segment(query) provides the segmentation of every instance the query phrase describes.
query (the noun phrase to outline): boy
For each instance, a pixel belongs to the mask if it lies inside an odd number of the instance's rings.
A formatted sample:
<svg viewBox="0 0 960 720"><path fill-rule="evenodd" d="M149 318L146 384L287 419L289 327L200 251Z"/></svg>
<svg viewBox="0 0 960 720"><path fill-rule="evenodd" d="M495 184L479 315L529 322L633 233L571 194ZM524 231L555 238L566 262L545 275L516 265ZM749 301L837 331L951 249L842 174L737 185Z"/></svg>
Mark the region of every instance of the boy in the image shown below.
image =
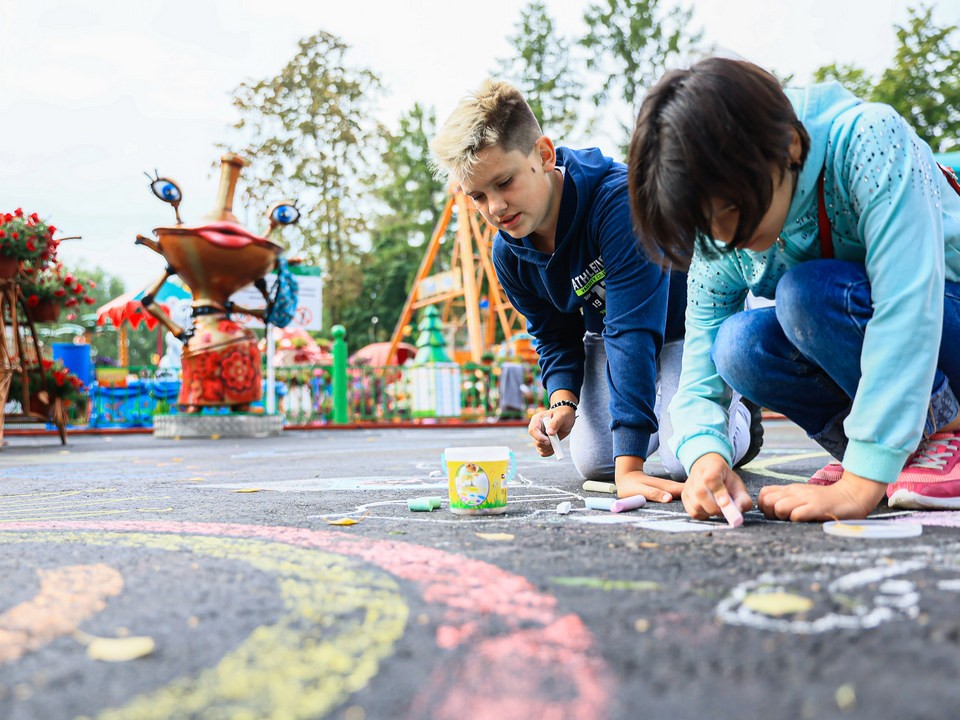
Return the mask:
<svg viewBox="0 0 960 720"><path fill-rule="evenodd" d="M507 83L487 80L476 93L464 99L441 128L431 146L439 172L450 176L473 201L485 220L499 231L493 243L493 260L499 280L514 307L527 318L529 332L534 336L551 408L533 415L528 429L540 456L553 455L547 434L571 438L570 453L578 471L586 480L615 480L620 496L639 495L665 503L680 496L681 483L646 475L643 462L657 447L657 427L667 419L658 413L657 380L660 375L660 406L665 408L678 382L686 291L682 274L664 272L641 253L630 221L626 168L593 149L554 148L519 91ZM757 412L751 439L751 411L737 402L725 439L736 447L736 461L747 462L759 451L762 435ZM664 466L674 479L684 478L683 469L662 441L659 455Z"/></svg>

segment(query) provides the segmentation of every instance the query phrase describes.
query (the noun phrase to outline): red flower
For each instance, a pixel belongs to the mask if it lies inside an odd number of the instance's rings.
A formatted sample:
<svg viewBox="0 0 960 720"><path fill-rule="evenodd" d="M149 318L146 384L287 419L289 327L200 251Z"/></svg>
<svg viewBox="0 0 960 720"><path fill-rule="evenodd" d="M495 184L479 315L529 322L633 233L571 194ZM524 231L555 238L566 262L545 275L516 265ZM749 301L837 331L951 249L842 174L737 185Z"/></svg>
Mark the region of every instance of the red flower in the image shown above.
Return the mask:
<svg viewBox="0 0 960 720"><path fill-rule="evenodd" d="M222 358L221 377L225 386L238 394L249 392L258 374L258 368L255 368L250 356L240 348L236 348L223 353Z"/></svg>
<svg viewBox="0 0 960 720"><path fill-rule="evenodd" d="M94 298L89 296L85 296L87 297L84 297L83 302L88 305L92 305L96 302Z"/></svg>
<svg viewBox="0 0 960 720"><path fill-rule="evenodd" d="M89 279L87 284L89 288L94 289L98 286L97 285L94 281L90 280Z"/></svg>
<svg viewBox="0 0 960 720"><path fill-rule="evenodd" d="M15 232L13 232L12 235L12 239L17 240L20 238L19 233Z"/></svg>
<svg viewBox="0 0 960 720"><path fill-rule="evenodd" d="M79 304L77 300L74 298L70 298L65 302L65 306L67 307L71 307L75 306Z"/></svg>
<svg viewBox="0 0 960 720"><path fill-rule="evenodd" d="M0 239L2 239L6 237L6 233L4 230L0 229Z"/></svg>
<svg viewBox="0 0 960 720"><path fill-rule="evenodd" d="M220 380L213 378L207 378L202 381L202 397L206 400L216 402L221 402L223 399L223 385Z"/></svg>
<svg viewBox="0 0 960 720"><path fill-rule="evenodd" d="M29 218L32 223L36 223L39 222L39 218L37 213L32 213Z"/></svg>
<svg viewBox="0 0 960 720"><path fill-rule="evenodd" d="M40 301L38 296L36 294L32 294L28 297L27 302L28 306L33 307L38 306Z"/></svg>
<svg viewBox="0 0 960 720"><path fill-rule="evenodd" d="M15 216L19 218L24 216L22 215L24 215L22 208L17 208L14 212Z"/></svg>
<svg viewBox="0 0 960 720"><path fill-rule="evenodd" d="M36 246L32 239L28 240L27 239L26 246L27 250L32 253L36 251Z"/></svg>
<svg viewBox="0 0 960 720"><path fill-rule="evenodd" d="M45 358L44 357L41 361L43 369L48 369L53 366L53 361Z"/></svg>
<svg viewBox="0 0 960 720"><path fill-rule="evenodd" d="M64 284L68 286L73 285L75 281L72 275L73 274L69 274L64 277Z"/></svg>
<svg viewBox="0 0 960 720"><path fill-rule="evenodd" d="M54 296L58 297L62 297L66 294L66 290L62 288L59 288L54 291Z"/></svg>

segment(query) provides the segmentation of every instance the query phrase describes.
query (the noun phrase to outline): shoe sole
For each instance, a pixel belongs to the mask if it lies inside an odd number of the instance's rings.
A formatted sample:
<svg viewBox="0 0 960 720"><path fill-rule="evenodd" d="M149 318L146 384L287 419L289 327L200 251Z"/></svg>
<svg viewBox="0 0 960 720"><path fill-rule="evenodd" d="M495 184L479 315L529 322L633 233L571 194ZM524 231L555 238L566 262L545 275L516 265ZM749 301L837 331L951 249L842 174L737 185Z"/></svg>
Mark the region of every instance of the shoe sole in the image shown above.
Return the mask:
<svg viewBox="0 0 960 720"><path fill-rule="evenodd" d="M741 402L750 411L750 443L746 453L734 467L740 468L747 464L757 457L761 450L763 445L763 441L764 431L762 423L762 410L760 406L745 398L741 398Z"/></svg>
<svg viewBox="0 0 960 720"><path fill-rule="evenodd" d="M888 498L888 506L894 508L921 510L955 510L960 509L960 497L944 498L939 498L927 496L904 489L899 489Z"/></svg>

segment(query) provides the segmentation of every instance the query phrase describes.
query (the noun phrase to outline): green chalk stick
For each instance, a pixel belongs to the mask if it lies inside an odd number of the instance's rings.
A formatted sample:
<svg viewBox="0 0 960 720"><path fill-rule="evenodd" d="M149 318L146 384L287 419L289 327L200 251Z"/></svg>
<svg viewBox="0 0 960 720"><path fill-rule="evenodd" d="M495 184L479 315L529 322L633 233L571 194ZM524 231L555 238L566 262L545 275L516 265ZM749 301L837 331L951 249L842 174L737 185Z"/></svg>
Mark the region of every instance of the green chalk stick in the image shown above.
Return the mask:
<svg viewBox="0 0 960 720"><path fill-rule="evenodd" d="M430 498L420 497L422 498L415 498L408 500L408 510L418 512L429 512L435 509L433 504Z"/></svg>
<svg viewBox="0 0 960 720"><path fill-rule="evenodd" d="M442 498L439 496L431 496L427 498L431 505L431 509L439 509L442 504Z"/></svg>

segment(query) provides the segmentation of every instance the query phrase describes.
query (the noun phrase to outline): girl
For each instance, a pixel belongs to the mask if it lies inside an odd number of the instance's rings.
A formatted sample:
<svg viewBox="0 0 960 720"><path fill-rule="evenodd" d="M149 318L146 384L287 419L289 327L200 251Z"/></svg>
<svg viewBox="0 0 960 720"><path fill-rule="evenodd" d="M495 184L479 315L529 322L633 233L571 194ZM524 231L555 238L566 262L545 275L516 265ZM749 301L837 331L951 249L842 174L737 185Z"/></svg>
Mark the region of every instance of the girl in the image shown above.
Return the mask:
<svg viewBox="0 0 960 720"><path fill-rule="evenodd" d="M740 478L730 468L730 448L723 431L730 388L792 419L836 459L805 484L763 487L757 502L766 516L794 520L865 517L887 493L891 507L960 508L960 424L954 388L960 388L960 186L934 162L931 150L890 106L863 103L834 82L786 93L773 76L746 61L712 58L664 76L643 101L628 154L631 207L639 235L689 271L685 345L680 387L670 407L676 455L690 474L681 497L690 516L711 517L731 501L744 511L753 505ZM776 306L741 312L747 292L776 300Z"/></svg>

